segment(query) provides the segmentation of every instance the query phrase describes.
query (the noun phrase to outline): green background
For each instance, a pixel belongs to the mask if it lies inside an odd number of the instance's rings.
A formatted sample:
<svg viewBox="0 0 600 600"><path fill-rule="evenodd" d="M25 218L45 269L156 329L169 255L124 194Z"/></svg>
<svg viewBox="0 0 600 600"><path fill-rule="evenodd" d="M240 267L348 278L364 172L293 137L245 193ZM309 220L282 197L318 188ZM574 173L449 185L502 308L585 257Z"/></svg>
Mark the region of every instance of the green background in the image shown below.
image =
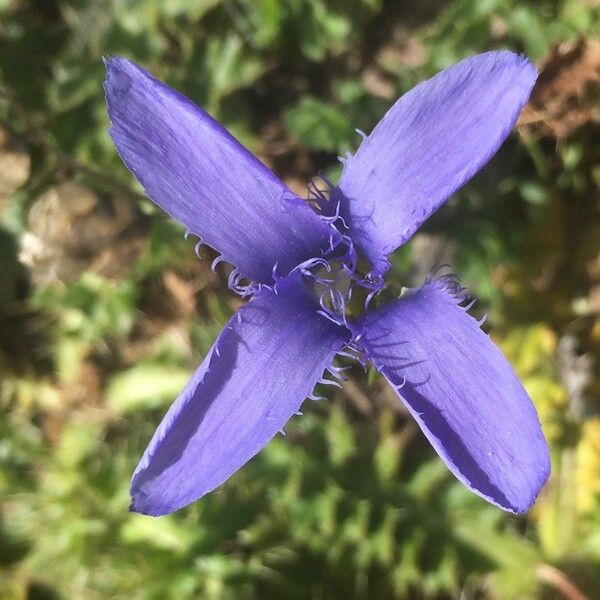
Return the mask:
<svg viewBox="0 0 600 600"><path fill-rule="evenodd" d="M576 600L600 596L600 225L598 191L600 172L598 105L597 1L437 0L411 1L239 0L0 0L0 599L214 599L565 598ZM419 284L430 269L449 261L480 301L473 314L490 313L486 326L510 359L536 404L552 451L553 475L528 517L516 518L486 504L455 481L377 374L351 370L349 384L323 401L310 403L262 453L213 494L177 513L157 520L127 512L129 477L162 415L241 300L226 289L226 265L211 274L209 249L197 260L192 241L147 200L122 165L110 141L102 88L104 54L129 56L206 108L304 197L309 180L321 170L334 180L340 172L336 156L359 145L354 128L370 131L395 98L420 81L465 56L496 47L525 53L541 66L561 64L556 52L579 52L575 70L542 93L536 109L480 175L454 196L394 258L390 289Z"/></svg>

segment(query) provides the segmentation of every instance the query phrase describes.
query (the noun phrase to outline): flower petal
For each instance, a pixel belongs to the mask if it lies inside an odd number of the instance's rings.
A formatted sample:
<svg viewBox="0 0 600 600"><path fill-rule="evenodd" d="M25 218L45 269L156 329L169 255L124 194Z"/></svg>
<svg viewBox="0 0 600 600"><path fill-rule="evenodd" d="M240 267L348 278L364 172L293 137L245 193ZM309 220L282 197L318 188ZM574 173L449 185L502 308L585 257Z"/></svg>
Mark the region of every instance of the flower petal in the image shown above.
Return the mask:
<svg viewBox="0 0 600 600"><path fill-rule="evenodd" d="M133 476L131 491L133 511L153 515L160 515L177 510L213 490L258 453L298 410L336 354L348 339L348 332L316 313L319 307L311 293L295 279L288 278L277 284L277 295L265 287L230 320L208 355L162 421Z"/></svg>
<svg viewBox="0 0 600 600"><path fill-rule="evenodd" d="M440 281L426 284L421 288L372 312L364 319L362 343L372 362L394 387L438 453L459 480L482 497L506 510L521 514L530 507L549 475L549 453L536 412L527 394L504 356Z"/></svg>
<svg viewBox="0 0 600 600"><path fill-rule="evenodd" d="M112 126L110 132L119 153L125 164L143 185L147 195L171 216L184 224L189 231L223 254L224 259L237 266L242 275L257 282L271 283L273 267L278 262L278 273L283 276L300 263L321 255L321 250L328 245L331 230L306 203L295 196L280 180L210 116L182 95L155 79L142 69L123 58L106 59L105 93Z"/></svg>
<svg viewBox="0 0 600 600"><path fill-rule="evenodd" d="M477 172L495 153L508 135L529 96L537 76L536 68L525 58L506 51L486 53L466 59L417 86L398 100L364 141L354 156L345 161L343 172L337 187L332 194L332 204L340 203L340 214L348 226L355 243L370 260L379 274L387 269L387 255L408 240L422 223Z"/></svg>

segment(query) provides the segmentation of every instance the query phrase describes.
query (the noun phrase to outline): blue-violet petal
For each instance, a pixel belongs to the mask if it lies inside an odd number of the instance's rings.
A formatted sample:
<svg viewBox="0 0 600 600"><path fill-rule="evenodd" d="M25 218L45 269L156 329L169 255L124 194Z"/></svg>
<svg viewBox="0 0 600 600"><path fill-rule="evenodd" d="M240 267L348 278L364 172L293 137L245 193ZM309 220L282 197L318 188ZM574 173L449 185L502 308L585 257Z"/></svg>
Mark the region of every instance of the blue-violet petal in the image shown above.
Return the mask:
<svg viewBox="0 0 600 600"><path fill-rule="evenodd" d="M265 287L230 320L207 356L162 421L134 474L131 488L132 510L146 514L159 515L171 512L192 502L220 485L262 449L298 410L336 354L348 339L348 331L316 313L319 306L311 292L295 278L288 278L277 283L277 294Z"/></svg>
<svg viewBox="0 0 600 600"><path fill-rule="evenodd" d="M433 282L377 309L365 318L362 331L362 343L370 360L394 387L442 459L461 482L482 497L506 510L518 513L527 511L550 474L549 453L534 406L505 357L441 282Z"/></svg>
<svg viewBox="0 0 600 600"><path fill-rule="evenodd" d="M318 218L309 205L297 197L271 172L213 118L185 97L154 78L138 66L121 57L106 59L105 90L109 114L112 125L110 133L120 155L126 165L142 184L149 197L170 215L237 267L242 276L257 282L270 283L275 264L279 275L285 275L297 265L308 259L321 256L321 251L329 245L330 228Z"/></svg>
<svg viewBox="0 0 600 600"><path fill-rule="evenodd" d="M476 173L494 155L513 127L522 108L527 101L537 76L536 68L525 58L506 51L484 53L462 61L415 87L396 102L361 145L355 155L346 160L341 178L331 197L332 206L340 203L339 210L357 247L370 259L375 271L382 273L387 267L386 257L395 249L406 242L421 224Z"/></svg>

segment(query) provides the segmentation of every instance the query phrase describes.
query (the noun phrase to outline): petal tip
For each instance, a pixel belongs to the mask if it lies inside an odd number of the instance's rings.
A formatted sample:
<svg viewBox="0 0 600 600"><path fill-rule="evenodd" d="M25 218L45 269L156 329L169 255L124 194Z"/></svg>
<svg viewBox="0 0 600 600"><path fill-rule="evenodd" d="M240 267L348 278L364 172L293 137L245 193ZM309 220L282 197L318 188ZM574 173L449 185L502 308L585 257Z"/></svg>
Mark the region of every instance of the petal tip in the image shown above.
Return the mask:
<svg viewBox="0 0 600 600"><path fill-rule="evenodd" d="M515 86L515 93L522 98L521 108L526 103L539 75L536 65L524 54L520 53L516 53L510 50L497 50L485 53L481 55L477 55L468 60L472 60L474 65L479 64L483 65L482 59L487 62L488 68L494 71L501 70L508 74L512 73L514 78L513 83Z"/></svg>
<svg viewBox="0 0 600 600"><path fill-rule="evenodd" d="M124 72L123 66L129 62L127 60L117 56L107 56L102 59L105 66L105 78L103 84L108 111L111 118L114 107L113 102L119 95L126 91L127 87L129 86L128 79Z"/></svg>
<svg viewBox="0 0 600 600"><path fill-rule="evenodd" d="M506 506L501 503L497 503L501 508L517 515L522 515L527 513L534 505L548 480L551 473L551 464L549 452L545 439L543 442L544 449L538 463L536 471L531 478L531 486L521 494L516 493Z"/></svg>
<svg viewBox="0 0 600 600"><path fill-rule="evenodd" d="M114 74L121 69L124 64L128 63L128 61L122 57L118 56L113 56L110 55L102 57L106 72L105 84L111 77Z"/></svg>
<svg viewBox="0 0 600 600"><path fill-rule="evenodd" d="M110 118L114 110L118 108L116 103L124 98L138 80L143 82L148 77L148 73L143 69L123 56L111 56L109 55L102 58L105 68L105 78L103 84Z"/></svg>
<svg viewBox="0 0 600 600"><path fill-rule="evenodd" d="M518 55L521 61L521 66L525 81L528 86L530 91L534 86L537 79L539 75L537 68L533 62L525 55Z"/></svg>
<svg viewBox="0 0 600 600"><path fill-rule="evenodd" d="M156 517L164 515L174 511L180 507L170 507L161 502L157 502L147 494L136 487L133 482L130 493L131 497L131 502L129 508L129 512L136 513L148 516Z"/></svg>

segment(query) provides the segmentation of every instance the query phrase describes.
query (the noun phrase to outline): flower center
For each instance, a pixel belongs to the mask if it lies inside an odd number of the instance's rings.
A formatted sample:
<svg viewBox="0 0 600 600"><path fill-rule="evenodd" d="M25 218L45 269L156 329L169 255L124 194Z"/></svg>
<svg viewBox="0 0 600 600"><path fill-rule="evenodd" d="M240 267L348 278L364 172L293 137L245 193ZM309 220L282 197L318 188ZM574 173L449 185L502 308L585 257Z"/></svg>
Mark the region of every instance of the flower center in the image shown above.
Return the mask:
<svg viewBox="0 0 600 600"><path fill-rule="evenodd" d="M364 313L366 301L372 292L372 283L367 275L363 277L360 272L352 272L344 261L340 259L334 259L325 266L320 266L310 276L306 277L306 281L320 301L321 307L325 316L340 324L345 324L358 318Z"/></svg>

